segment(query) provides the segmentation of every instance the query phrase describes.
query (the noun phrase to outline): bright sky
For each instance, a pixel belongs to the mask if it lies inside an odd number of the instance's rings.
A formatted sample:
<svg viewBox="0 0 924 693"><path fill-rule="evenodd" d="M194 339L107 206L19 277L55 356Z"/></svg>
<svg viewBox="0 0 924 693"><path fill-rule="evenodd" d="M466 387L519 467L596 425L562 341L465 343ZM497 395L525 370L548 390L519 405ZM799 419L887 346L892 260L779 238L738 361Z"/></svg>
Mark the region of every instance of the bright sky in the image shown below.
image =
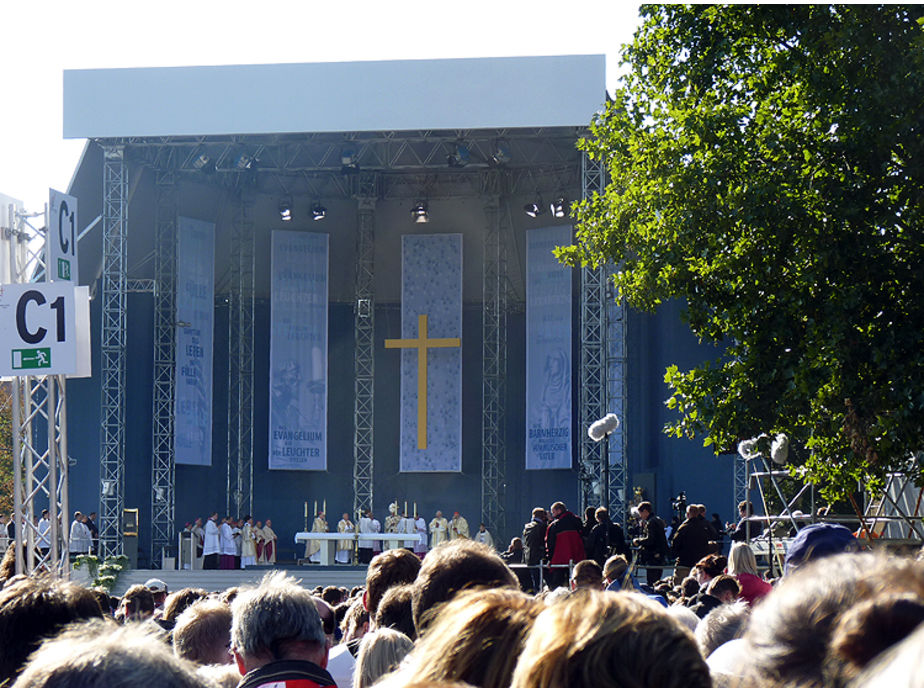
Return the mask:
<svg viewBox="0 0 924 693"><path fill-rule="evenodd" d="M0 193L25 201L26 211L41 211L50 187L65 191L86 141L62 139L62 75L63 69L300 62L524 56L528 55L607 54L607 88L612 89L618 76L618 53L622 44L629 41L639 22L637 5L607 0L575 0L571 3L510 0L471 0L449 3L444 0L393 0L387 3L367 0L259 0L255 2L198 0L117 0L6 0L3 4L3 37L0 41Z"/></svg>

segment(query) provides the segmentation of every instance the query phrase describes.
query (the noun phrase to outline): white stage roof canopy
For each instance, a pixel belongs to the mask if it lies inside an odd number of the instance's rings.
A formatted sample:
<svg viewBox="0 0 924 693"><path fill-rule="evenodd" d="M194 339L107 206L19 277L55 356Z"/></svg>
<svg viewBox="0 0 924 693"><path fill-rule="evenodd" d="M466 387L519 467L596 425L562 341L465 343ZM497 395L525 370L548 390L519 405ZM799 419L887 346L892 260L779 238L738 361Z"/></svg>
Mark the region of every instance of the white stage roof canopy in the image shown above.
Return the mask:
<svg viewBox="0 0 924 693"><path fill-rule="evenodd" d="M605 98L605 60L603 55L561 56L365 62L72 70L64 71L64 138L107 138L159 136L264 134L580 126L588 124L594 112L602 108Z"/></svg>

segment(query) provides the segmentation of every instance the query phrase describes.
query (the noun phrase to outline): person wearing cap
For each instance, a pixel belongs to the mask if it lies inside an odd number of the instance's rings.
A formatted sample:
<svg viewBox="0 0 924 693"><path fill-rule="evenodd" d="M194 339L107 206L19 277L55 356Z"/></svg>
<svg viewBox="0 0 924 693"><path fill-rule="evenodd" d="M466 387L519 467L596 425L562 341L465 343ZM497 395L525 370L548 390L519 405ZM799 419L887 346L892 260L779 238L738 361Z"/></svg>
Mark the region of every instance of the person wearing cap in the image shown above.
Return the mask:
<svg viewBox="0 0 924 693"><path fill-rule="evenodd" d="M156 578L151 578L143 584L152 594L154 602L154 613L153 618L158 619L162 618L164 605L167 597L169 595L168 588L165 582Z"/></svg>
<svg viewBox="0 0 924 693"><path fill-rule="evenodd" d="M801 528L787 550L784 565L784 575L789 575L795 570L814 560L828 556L857 549L859 545L857 540L846 526L830 523L817 523Z"/></svg>

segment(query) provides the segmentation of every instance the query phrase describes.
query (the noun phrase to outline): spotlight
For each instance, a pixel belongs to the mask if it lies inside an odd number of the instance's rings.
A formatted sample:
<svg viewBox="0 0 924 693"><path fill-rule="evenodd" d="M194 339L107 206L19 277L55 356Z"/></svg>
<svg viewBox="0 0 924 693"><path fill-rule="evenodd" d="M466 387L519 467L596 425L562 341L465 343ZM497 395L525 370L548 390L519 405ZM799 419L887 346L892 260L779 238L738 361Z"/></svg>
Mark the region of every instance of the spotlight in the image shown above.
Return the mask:
<svg viewBox="0 0 924 693"><path fill-rule="evenodd" d="M428 223L429 219L427 203L423 201L418 201L411 209L411 217L415 223Z"/></svg>
<svg viewBox="0 0 924 693"><path fill-rule="evenodd" d="M155 500L159 502L164 502L166 499L166 488L159 486L154 486L153 488Z"/></svg>
<svg viewBox="0 0 924 693"><path fill-rule="evenodd" d="M342 173L352 173L358 171L359 167L357 159L357 154L356 149L353 145L347 144L342 147L340 156L342 168Z"/></svg>
<svg viewBox="0 0 924 693"><path fill-rule="evenodd" d="M241 152L235 160L235 164L236 168L243 170L250 169L253 164L253 157L245 152Z"/></svg>
<svg viewBox="0 0 924 693"><path fill-rule="evenodd" d="M278 210L281 220L285 222L291 221L293 216L292 211L292 200L289 198L284 198L279 202Z"/></svg>
<svg viewBox="0 0 924 693"><path fill-rule="evenodd" d="M509 163L511 159L511 152L509 142L502 139L495 142L494 151L492 155L492 159L495 164L502 165Z"/></svg>
<svg viewBox="0 0 924 693"><path fill-rule="evenodd" d="M558 196L550 205L550 210L553 217L560 218L567 216L567 202L564 196Z"/></svg>
<svg viewBox="0 0 924 693"><path fill-rule="evenodd" d="M101 482L102 490L102 495L106 497L110 497L115 495L116 489L116 485L114 481L108 480L104 480Z"/></svg>
<svg viewBox="0 0 924 693"><path fill-rule="evenodd" d="M545 213L544 212L542 198L537 196L536 200L528 203L524 206L524 210L527 215L533 218L535 218Z"/></svg>
<svg viewBox="0 0 924 693"><path fill-rule="evenodd" d="M318 202L313 204L311 211L313 221L319 221L325 218L327 213L327 209Z"/></svg>
<svg viewBox="0 0 924 693"><path fill-rule="evenodd" d="M207 166L210 162L210 158L206 153L202 152L198 156L193 162L193 167L197 170L201 170Z"/></svg>
<svg viewBox="0 0 924 693"><path fill-rule="evenodd" d="M460 142L456 144L454 150L447 158L447 162L450 167L462 168L468 165L471 157L469 148Z"/></svg>

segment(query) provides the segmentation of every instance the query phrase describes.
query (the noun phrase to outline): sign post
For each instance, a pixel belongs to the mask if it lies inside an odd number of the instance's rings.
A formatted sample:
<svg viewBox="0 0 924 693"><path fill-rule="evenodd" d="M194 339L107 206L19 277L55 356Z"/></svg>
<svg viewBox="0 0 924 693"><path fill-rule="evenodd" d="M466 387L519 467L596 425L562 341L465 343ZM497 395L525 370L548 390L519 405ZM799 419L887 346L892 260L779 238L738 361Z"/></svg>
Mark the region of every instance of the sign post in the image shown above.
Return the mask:
<svg viewBox="0 0 924 693"><path fill-rule="evenodd" d="M65 282L44 282L0 285L0 376L26 376L75 375L77 371L77 335L75 309L75 285Z"/></svg>
<svg viewBox="0 0 924 693"><path fill-rule="evenodd" d="M46 238L46 276L49 281L65 281L77 284L78 278L77 235L76 227L77 213L77 199L50 188L49 193L48 232Z"/></svg>

